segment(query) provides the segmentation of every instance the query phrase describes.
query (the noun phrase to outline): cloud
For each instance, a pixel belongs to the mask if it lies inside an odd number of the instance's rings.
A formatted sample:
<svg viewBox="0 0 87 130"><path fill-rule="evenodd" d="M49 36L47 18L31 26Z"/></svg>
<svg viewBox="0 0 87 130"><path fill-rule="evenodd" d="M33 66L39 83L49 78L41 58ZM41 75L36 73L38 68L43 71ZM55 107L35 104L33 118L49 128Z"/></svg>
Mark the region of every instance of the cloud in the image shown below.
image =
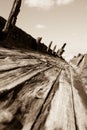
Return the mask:
<svg viewBox="0 0 87 130"><path fill-rule="evenodd" d="M57 4L60 5L66 5L72 2L74 2L74 0L57 0Z"/></svg>
<svg viewBox="0 0 87 130"><path fill-rule="evenodd" d="M54 4L54 0L25 0L25 3L30 7L35 7L47 9L53 6Z"/></svg>
<svg viewBox="0 0 87 130"><path fill-rule="evenodd" d="M53 4L59 5L57 6L69 4L70 3L76 0L25 0L25 3L30 7L35 7L44 9L48 9L52 7L53 6L55 5Z"/></svg>
<svg viewBox="0 0 87 130"><path fill-rule="evenodd" d="M41 24L37 24L36 27L36 28L40 29L44 29L46 26Z"/></svg>

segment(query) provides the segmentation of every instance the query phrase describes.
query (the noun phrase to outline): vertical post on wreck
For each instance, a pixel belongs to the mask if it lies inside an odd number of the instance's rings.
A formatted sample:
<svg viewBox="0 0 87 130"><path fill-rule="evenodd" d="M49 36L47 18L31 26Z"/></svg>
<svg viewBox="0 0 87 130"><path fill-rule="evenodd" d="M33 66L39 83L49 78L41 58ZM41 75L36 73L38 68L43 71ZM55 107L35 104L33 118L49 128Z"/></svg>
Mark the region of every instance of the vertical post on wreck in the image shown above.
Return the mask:
<svg viewBox="0 0 87 130"><path fill-rule="evenodd" d="M6 22L6 23L2 31L6 33L9 31L11 25L14 26L15 26L18 14L19 14L22 1L23 0L14 0L14 2L9 16L7 21Z"/></svg>
<svg viewBox="0 0 87 130"><path fill-rule="evenodd" d="M78 58L76 65L79 66L82 61L83 61L84 57L84 55L80 55Z"/></svg>
<svg viewBox="0 0 87 130"><path fill-rule="evenodd" d="M66 43L64 43L62 47L60 47L62 48L57 51L57 55L60 57L62 57L62 53L63 54L65 50L64 49L66 45Z"/></svg>
<svg viewBox="0 0 87 130"><path fill-rule="evenodd" d="M64 43L61 49L63 50L65 48L66 44L67 43Z"/></svg>
<svg viewBox="0 0 87 130"><path fill-rule="evenodd" d="M55 45L52 51L52 54L54 54L57 46Z"/></svg>
<svg viewBox="0 0 87 130"><path fill-rule="evenodd" d="M52 40L47 48L47 53L51 48L53 42Z"/></svg>
<svg viewBox="0 0 87 130"><path fill-rule="evenodd" d="M42 37L37 37L36 42L38 45L41 43Z"/></svg>

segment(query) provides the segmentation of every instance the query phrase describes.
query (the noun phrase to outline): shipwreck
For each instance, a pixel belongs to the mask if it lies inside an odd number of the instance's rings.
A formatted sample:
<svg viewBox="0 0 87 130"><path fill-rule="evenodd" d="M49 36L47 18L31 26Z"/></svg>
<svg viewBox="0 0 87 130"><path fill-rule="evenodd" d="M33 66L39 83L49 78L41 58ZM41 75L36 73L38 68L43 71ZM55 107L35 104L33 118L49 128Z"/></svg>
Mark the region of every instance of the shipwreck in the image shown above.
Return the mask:
<svg viewBox="0 0 87 130"><path fill-rule="evenodd" d="M86 71L87 65L87 54L80 54L72 59L69 63L64 59L62 55L65 50L66 42L56 53L56 46L51 50L52 40L49 45L50 46L46 46L42 41L41 43L42 37L34 38L16 26L17 17L20 11L21 3L22 5L22 0L14 0L13 6L10 14L8 20L6 20L2 17L0 17L0 130L87 130L87 69Z"/></svg>

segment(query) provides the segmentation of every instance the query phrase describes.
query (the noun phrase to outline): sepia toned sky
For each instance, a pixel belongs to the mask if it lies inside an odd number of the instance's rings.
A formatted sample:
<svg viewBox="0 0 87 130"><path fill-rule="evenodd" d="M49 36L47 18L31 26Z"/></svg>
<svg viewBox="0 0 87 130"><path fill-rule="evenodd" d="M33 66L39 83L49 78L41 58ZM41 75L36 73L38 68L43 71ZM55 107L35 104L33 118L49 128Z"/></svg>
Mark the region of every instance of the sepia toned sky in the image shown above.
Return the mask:
<svg viewBox="0 0 87 130"><path fill-rule="evenodd" d="M65 51L66 49L64 56L69 58L80 53L86 53L87 51L87 0L23 0L20 14L19 14L17 22L17 26L21 28L25 31L30 34L34 37L36 38L40 36L43 37L42 43L43 41L47 46L51 40L53 43L52 47L57 44L57 48L60 48L66 41L67 45ZM9 15L12 5L12 4L14 0L0 0L0 16L2 16L7 19Z"/></svg>

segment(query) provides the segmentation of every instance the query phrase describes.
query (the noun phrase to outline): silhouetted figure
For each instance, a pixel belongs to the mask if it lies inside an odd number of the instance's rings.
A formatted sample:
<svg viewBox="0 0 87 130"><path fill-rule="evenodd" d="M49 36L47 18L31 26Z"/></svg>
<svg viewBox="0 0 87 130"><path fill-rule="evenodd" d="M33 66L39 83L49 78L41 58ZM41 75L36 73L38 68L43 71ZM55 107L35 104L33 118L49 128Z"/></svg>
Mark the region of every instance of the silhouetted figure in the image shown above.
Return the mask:
<svg viewBox="0 0 87 130"><path fill-rule="evenodd" d="M8 32L11 25L14 26L15 26L18 14L19 14L22 0L14 0L14 1L10 14L6 23L2 31L6 33Z"/></svg>

